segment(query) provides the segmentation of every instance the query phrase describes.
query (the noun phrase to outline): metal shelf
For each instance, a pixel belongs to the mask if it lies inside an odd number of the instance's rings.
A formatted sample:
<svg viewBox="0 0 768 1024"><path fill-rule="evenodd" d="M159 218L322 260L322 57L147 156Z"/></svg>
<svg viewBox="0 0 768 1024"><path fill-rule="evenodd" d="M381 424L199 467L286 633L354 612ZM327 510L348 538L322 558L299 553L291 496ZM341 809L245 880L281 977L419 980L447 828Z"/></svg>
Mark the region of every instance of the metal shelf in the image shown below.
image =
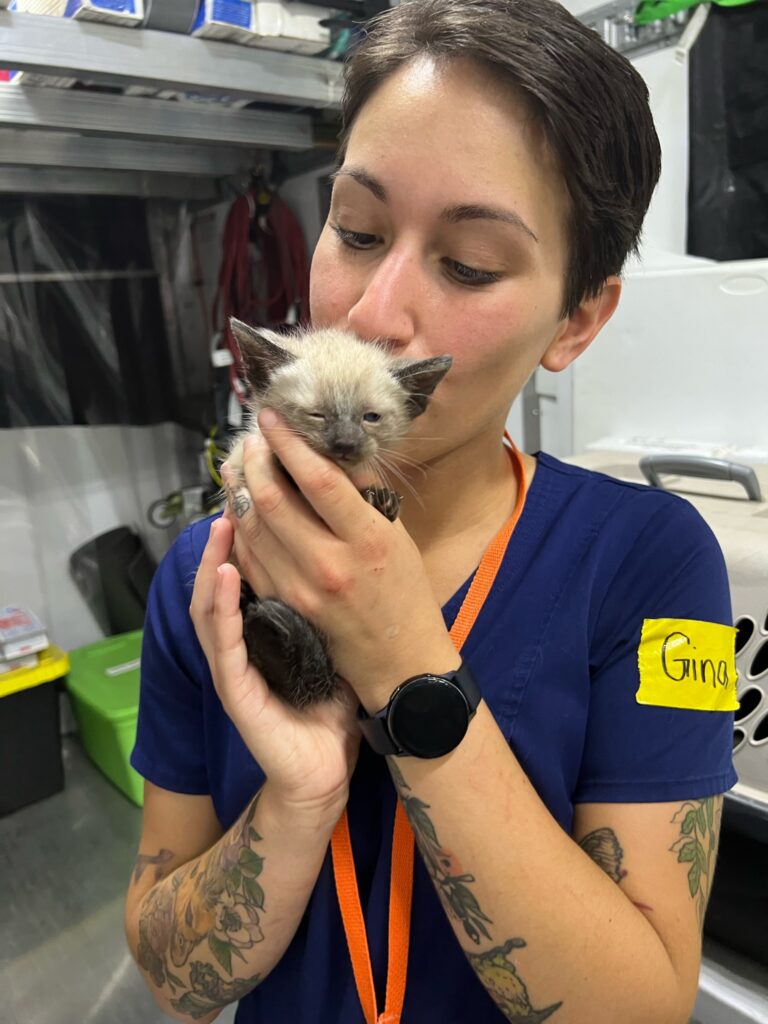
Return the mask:
<svg viewBox="0 0 768 1024"><path fill-rule="evenodd" d="M302 107L338 107L341 96L341 67L337 62L151 30L123 28L94 22L52 18L0 11L0 66L117 85L138 84L181 91L209 93Z"/></svg>
<svg viewBox="0 0 768 1024"><path fill-rule="evenodd" d="M139 138L152 138L173 142L199 142L235 146L302 150L312 146L312 130L309 115L235 110L213 104L188 104L154 98L104 94L45 87L20 86L0 88L0 126L49 129Z"/></svg>
<svg viewBox="0 0 768 1024"><path fill-rule="evenodd" d="M120 87L134 85L202 96L201 102L124 95L97 89L65 89L33 85L0 87L0 192L84 192L203 198L218 195L215 178L239 178L261 160L260 150L310 151L314 143L311 110L336 109L340 104L342 67L336 62L146 29L130 29L99 23L0 11L0 66L60 78L73 78L88 85ZM243 100L287 108L283 110L237 109L225 101ZM34 179L22 169L35 167Z"/></svg>
<svg viewBox="0 0 768 1024"><path fill-rule="evenodd" d="M204 202L215 202L222 197L215 178L192 177L167 173L155 174L137 171L67 170L51 167L36 168L33 175L24 167L0 167L0 193L28 194L119 195L192 200Z"/></svg>
<svg viewBox="0 0 768 1024"><path fill-rule="evenodd" d="M256 151L243 148L227 148L80 136L63 132L21 131L0 128L0 166L49 167L153 172L221 177L242 175L255 165L258 159Z"/></svg>

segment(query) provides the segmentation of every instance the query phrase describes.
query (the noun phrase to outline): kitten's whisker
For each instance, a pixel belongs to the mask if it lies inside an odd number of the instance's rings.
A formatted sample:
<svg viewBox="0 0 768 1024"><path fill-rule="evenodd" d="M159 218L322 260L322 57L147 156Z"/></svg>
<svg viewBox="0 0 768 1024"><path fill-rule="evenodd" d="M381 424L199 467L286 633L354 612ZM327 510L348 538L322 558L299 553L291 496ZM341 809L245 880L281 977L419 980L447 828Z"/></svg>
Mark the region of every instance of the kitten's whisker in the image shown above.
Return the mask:
<svg viewBox="0 0 768 1024"><path fill-rule="evenodd" d="M416 490L407 478L391 461L386 459L380 452L376 457L376 461L384 467L400 481L403 487L407 489L411 494L416 502L423 508L423 503Z"/></svg>
<svg viewBox="0 0 768 1024"><path fill-rule="evenodd" d="M384 454L390 456L392 461L396 463L402 463L406 468L419 471L425 477L427 473L427 469L424 463L403 454L395 450L381 447L379 451Z"/></svg>

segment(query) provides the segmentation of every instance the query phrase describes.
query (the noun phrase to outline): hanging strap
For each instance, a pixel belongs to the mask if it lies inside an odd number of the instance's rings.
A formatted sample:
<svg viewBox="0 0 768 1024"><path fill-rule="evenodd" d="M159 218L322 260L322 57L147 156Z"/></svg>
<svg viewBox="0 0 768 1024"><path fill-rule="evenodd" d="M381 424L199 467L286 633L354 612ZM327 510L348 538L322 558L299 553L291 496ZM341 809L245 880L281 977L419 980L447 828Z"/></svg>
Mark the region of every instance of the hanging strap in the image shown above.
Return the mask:
<svg viewBox="0 0 768 1024"><path fill-rule="evenodd" d="M414 838L402 801L397 799L392 846L388 933L388 959L385 1010L378 1014L371 961L356 875L346 808L333 833L331 847L335 884L355 982L366 1024L400 1024L404 1000L409 950L413 882ZM510 453L518 485L516 505L511 516L492 541L482 560L450 632L455 648L460 651L489 593L502 562L507 545L524 507L527 490L522 457L509 436L504 434L510 445Z"/></svg>

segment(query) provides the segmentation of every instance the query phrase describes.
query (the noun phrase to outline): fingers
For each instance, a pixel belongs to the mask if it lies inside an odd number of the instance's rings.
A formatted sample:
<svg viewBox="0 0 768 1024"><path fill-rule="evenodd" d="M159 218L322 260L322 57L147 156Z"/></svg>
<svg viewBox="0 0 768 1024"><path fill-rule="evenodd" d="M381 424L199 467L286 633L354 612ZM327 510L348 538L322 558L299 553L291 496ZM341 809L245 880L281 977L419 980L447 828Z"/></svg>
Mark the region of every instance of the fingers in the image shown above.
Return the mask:
<svg viewBox="0 0 768 1024"><path fill-rule="evenodd" d="M260 413L259 425L268 447L277 457L317 515L339 539L352 542L365 530L370 527L372 510L368 503L362 501L355 487L345 473L337 466L311 449L305 441L286 428L284 422L271 409ZM246 478L260 512L277 535L294 536L297 527L296 514L302 509L290 500L291 495L276 491L265 494L263 510L259 497L251 484L249 468L263 458L258 445L246 450L245 464Z"/></svg>
<svg viewBox="0 0 768 1024"><path fill-rule="evenodd" d="M201 645L208 657L211 644L209 624L213 611L217 580L217 568L229 559L233 546L234 528L228 520L221 518L214 521L211 525L208 538L196 575L190 607L190 613Z"/></svg>
<svg viewBox="0 0 768 1024"><path fill-rule="evenodd" d="M276 541L268 526L256 510L249 491L246 487L238 487L235 477L228 468L222 467L222 477L228 497L228 505L223 517L231 522L234 532L234 560L242 576L259 596L263 598L277 596L272 573L283 576L287 568L293 567L293 561L285 550ZM264 558L269 558L271 573L264 565ZM270 462L272 457L264 445Z"/></svg>
<svg viewBox="0 0 768 1024"><path fill-rule="evenodd" d="M249 584L255 593L262 598L268 598L277 596L274 582L272 577L263 564L246 541L236 532L234 543L234 556L233 560L241 575Z"/></svg>

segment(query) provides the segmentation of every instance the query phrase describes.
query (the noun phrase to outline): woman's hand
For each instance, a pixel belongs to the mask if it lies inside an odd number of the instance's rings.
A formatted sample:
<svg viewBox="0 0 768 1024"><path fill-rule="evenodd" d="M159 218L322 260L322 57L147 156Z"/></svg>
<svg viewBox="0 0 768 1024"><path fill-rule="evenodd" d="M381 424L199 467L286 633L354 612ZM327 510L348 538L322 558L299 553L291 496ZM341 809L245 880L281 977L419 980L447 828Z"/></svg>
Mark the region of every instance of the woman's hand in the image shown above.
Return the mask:
<svg viewBox="0 0 768 1024"><path fill-rule="evenodd" d="M271 693L262 676L248 660L243 634L243 621L240 609L240 574L229 561L233 544L233 524L224 518L214 522L196 576L190 610L196 632L209 664L214 684L225 709L251 753L265 773L275 796L290 808L338 816L346 805L349 783L358 755L360 735L355 718L356 699L345 684L340 688L337 699L298 712Z"/></svg>
<svg viewBox="0 0 768 1024"><path fill-rule="evenodd" d="M268 410L258 417L263 439L249 440L245 447L244 468L247 491L230 491L231 508L224 515L235 523L234 551L240 569L257 594L263 597L279 597L319 628L328 638L335 669L348 681L370 713L385 705L394 687L418 672L444 672L458 667L460 661L448 633L418 550L400 522L391 523L362 498L355 485L339 467L316 453ZM273 452L297 486L293 486L275 463Z"/></svg>

